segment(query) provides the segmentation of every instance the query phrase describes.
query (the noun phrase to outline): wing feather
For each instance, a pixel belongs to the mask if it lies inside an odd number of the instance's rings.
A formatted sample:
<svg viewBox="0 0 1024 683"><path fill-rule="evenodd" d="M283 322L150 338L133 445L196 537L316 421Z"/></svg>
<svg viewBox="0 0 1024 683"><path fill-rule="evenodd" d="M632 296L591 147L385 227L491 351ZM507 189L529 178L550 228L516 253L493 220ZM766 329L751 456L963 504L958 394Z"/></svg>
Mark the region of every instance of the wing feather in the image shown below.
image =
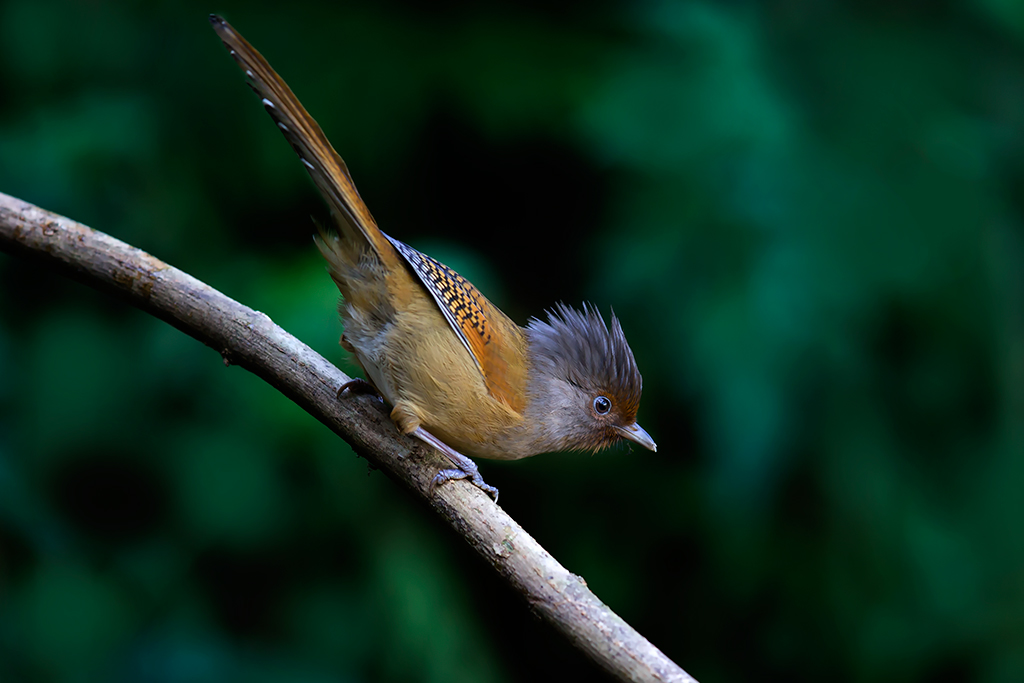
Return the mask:
<svg viewBox="0 0 1024 683"><path fill-rule="evenodd" d="M404 259L437 304L447 321L475 362L483 376L489 392L517 412L521 412L525 402L522 372L522 350L525 343L521 330L496 307L487 300L472 283L449 267L398 240L385 235Z"/></svg>

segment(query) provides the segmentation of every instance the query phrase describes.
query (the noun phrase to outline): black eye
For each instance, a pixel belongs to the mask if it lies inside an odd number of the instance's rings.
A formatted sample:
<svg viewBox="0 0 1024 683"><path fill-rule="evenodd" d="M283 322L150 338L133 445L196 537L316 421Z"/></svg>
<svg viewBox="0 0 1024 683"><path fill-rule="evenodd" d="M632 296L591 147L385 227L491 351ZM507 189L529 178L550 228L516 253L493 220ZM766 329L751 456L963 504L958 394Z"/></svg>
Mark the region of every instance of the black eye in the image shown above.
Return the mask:
<svg viewBox="0 0 1024 683"><path fill-rule="evenodd" d="M599 414L603 415L608 413L611 408L611 402L606 396L599 396L594 399L593 404L594 410Z"/></svg>

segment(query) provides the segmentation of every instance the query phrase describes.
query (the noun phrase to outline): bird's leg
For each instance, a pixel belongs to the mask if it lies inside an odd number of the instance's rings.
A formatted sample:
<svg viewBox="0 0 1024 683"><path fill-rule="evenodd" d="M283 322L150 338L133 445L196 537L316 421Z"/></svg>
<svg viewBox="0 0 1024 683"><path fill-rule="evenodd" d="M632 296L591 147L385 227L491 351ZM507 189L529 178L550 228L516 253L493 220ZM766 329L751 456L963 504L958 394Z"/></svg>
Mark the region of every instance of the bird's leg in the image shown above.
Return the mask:
<svg viewBox="0 0 1024 683"><path fill-rule="evenodd" d="M369 379L353 378L341 386L336 393L336 397L340 399L342 394L348 391L354 394L362 394L375 395L383 404L384 400L383 395L375 385ZM344 349L353 355L358 363L358 356L355 349L343 334L339 342ZM360 363L364 373L368 377L370 376L365 367Z"/></svg>
<svg viewBox="0 0 1024 683"><path fill-rule="evenodd" d="M349 381L341 385L336 394L340 400L342 394L346 392L350 392L354 394L365 394L374 395L383 400L382 396L378 389L370 382L361 378L354 378Z"/></svg>
<svg viewBox="0 0 1024 683"><path fill-rule="evenodd" d="M493 498L497 502L498 490L484 482L475 463L469 458L454 449L422 427L420 414L414 406L404 401L398 401L391 413L391 418L402 433L413 436L438 450L453 464L456 468L442 470L433 478L432 488L451 480L468 479L475 485Z"/></svg>
<svg viewBox="0 0 1024 683"><path fill-rule="evenodd" d="M468 457L453 449L422 427L417 427L409 433L438 450L449 459L456 469L441 470L434 478L431 485L435 487L451 480L468 479L476 486L492 497L496 504L498 499L498 489L485 483L475 463Z"/></svg>

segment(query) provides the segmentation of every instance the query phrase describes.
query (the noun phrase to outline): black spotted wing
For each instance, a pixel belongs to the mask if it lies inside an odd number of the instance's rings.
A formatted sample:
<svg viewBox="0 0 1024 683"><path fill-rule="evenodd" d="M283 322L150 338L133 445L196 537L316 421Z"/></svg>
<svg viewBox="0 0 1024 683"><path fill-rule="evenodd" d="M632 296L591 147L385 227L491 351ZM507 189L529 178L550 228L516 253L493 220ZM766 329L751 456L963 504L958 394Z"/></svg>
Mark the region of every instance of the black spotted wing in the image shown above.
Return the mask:
<svg viewBox="0 0 1024 683"><path fill-rule="evenodd" d="M492 340L492 333L484 309L486 300L475 286L452 269L433 258L385 234L387 238L409 265L435 301L451 327L472 357L478 368L486 376L483 359Z"/></svg>

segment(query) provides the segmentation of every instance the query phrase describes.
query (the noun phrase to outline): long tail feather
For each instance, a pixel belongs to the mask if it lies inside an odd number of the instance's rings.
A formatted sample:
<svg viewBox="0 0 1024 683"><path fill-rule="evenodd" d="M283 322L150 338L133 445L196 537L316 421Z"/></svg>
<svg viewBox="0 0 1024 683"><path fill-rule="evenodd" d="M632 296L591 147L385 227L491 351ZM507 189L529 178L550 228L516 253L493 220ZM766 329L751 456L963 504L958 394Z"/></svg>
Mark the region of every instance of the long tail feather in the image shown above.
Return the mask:
<svg viewBox="0 0 1024 683"><path fill-rule="evenodd" d="M393 247L380 230L357 190L345 163L332 146L320 127L302 105L289 87L255 48L223 18L210 14L210 22L231 55L248 76L250 86L262 100L263 105L298 155L321 193L332 209L344 238L365 244L381 258L390 261L397 258Z"/></svg>

